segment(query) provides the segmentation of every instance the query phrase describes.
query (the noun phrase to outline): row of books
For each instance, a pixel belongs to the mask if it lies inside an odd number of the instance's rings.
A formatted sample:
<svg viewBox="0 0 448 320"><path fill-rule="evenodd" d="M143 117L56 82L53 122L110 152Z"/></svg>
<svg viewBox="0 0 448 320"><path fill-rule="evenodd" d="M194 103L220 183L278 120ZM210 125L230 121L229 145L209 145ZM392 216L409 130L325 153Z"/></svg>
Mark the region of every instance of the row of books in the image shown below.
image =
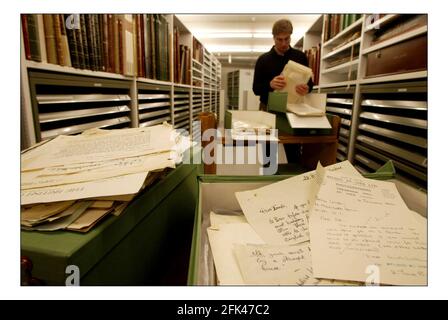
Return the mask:
<svg viewBox="0 0 448 320"><path fill-rule="evenodd" d="M312 70L313 74L313 81L314 85L318 85L319 83L320 65L321 49L321 45L319 42L318 46L314 46L310 49L304 51L307 57L309 66Z"/></svg>
<svg viewBox="0 0 448 320"><path fill-rule="evenodd" d="M201 43L195 38L193 36L193 59L195 59L197 61L202 64L204 59L203 51L203 47Z"/></svg>
<svg viewBox="0 0 448 320"><path fill-rule="evenodd" d="M174 27L174 82L179 83L191 85L191 49L186 45L181 44L179 39L180 33L177 27Z"/></svg>
<svg viewBox="0 0 448 320"><path fill-rule="evenodd" d="M71 15L55 14L22 14L21 18L25 55L28 60L96 71L101 71L161 80L170 81L170 68L172 68L170 56L170 39L169 23L165 16L160 14L75 14ZM187 46L181 45L176 41L173 48L174 58L174 81L188 84L190 80L189 73L189 60L191 60L191 49Z"/></svg>
<svg viewBox="0 0 448 320"><path fill-rule="evenodd" d="M356 21L361 18L362 14L325 14L324 17L324 24L323 28L324 36L324 42L329 40Z"/></svg>

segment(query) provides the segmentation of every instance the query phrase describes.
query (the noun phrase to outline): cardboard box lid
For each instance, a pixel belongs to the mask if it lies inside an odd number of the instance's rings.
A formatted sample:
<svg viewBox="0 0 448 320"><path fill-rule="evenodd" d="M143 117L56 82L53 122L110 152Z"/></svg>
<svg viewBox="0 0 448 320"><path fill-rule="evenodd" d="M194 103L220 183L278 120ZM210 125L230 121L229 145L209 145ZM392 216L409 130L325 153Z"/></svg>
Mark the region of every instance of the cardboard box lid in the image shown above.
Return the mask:
<svg viewBox="0 0 448 320"><path fill-rule="evenodd" d="M287 92L270 92L268 97L268 101L267 108L269 112L280 113L287 113L288 111L287 106L288 108L288 96ZM303 97L303 103L304 103L314 108L321 110L325 113L326 105L326 101L327 97L326 93L309 93Z"/></svg>

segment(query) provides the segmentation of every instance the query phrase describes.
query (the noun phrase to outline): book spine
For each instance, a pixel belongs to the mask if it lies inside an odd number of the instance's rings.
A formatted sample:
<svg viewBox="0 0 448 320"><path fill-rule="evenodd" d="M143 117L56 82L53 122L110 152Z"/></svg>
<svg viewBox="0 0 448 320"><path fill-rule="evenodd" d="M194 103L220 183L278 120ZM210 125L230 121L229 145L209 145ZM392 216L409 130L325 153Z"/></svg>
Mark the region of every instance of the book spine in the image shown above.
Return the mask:
<svg viewBox="0 0 448 320"><path fill-rule="evenodd" d="M73 67L75 68L79 68L80 67L77 41L75 34L77 29L72 28L70 28L66 30L70 55L71 62ZM70 18L70 15L67 14L63 16L66 20Z"/></svg>
<svg viewBox="0 0 448 320"><path fill-rule="evenodd" d="M141 77L145 77L146 68L145 49L145 22L146 20L143 14L138 15L138 16L140 20L139 28L140 38L140 48L141 68Z"/></svg>
<svg viewBox="0 0 448 320"><path fill-rule="evenodd" d="M58 64L58 61L56 45L55 33L53 20L53 16L50 14L44 14L43 17L44 24L45 38L46 49L48 62L54 64Z"/></svg>
<svg viewBox="0 0 448 320"><path fill-rule="evenodd" d="M58 14L57 17L61 31L61 46L63 54L63 65L66 66L71 66L71 59L69 46L64 17L62 14Z"/></svg>
<svg viewBox="0 0 448 320"><path fill-rule="evenodd" d="M151 70L150 59L151 54L150 45L151 45L150 38L150 24L149 26L150 21L149 14L144 14L144 42L145 42L144 46L145 54L144 52L145 68L145 77L150 78L150 73L151 75L150 68Z"/></svg>
<svg viewBox="0 0 448 320"><path fill-rule="evenodd" d="M101 71L105 71L104 61L103 52L103 43L102 26L103 26L102 22L101 17L99 14L95 14L94 17L95 26L96 40L97 51L98 69Z"/></svg>
<svg viewBox="0 0 448 320"><path fill-rule="evenodd" d="M156 31L156 23L157 25L156 19L156 15L151 15L150 20L151 18L151 63L152 69L151 76L152 80L157 78L157 68L156 63L157 55L156 57L157 52Z"/></svg>
<svg viewBox="0 0 448 320"><path fill-rule="evenodd" d="M138 15L135 15L133 20L134 38L134 47L135 51L134 52L134 56L136 56L136 73L138 77L143 77L143 66L141 52L141 43L140 22L140 15L136 14Z"/></svg>
<svg viewBox="0 0 448 320"><path fill-rule="evenodd" d="M42 14L38 14L37 17L38 30L39 38L39 44L41 56L41 60L42 62L46 62L48 61L47 57L45 39L45 34L44 27L43 16Z"/></svg>
<svg viewBox="0 0 448 320"><path fill-rule="evenodd" d="M26 15L29 40L29 45L31 57L32 60L36 61L41 62L41 56L39 40L39 34L37 16L34 14L29 14L31 15Z"/></svg>
<svg viewBox="0 0 448 320"><path fill-rule="evenodd" d="M91 56L90 50L88 42L87 33L88 24L85 13L80 16L81 26L81 33L83 50L84 54L84 58L85 68L90 70L92 67L90 58Z"/></svg>
<svg viewBox="0 0 448 320"><path fill-rule="evenodd" d="M115 73L120 73L120 40L121 42L120 31L119 20L117 16L113 15L115 21L114 26L114 59Z"/></svg>
<svg viewBox="0 0 448 320"><path fill-rule="evenodd" d="M115 43L114 36L114 30L115 20L113 15L109 14L107 15L108 25L107 24L108 32L108 50L109 64L108 62L109 72L115 73L115 62L114 43Z"/></svg>
<svg viewBox="0 0 448 320"><path fill-rule="evenodd" d="M121 19L118 19L118 43L119 61L118 65L119 69L119 73L121 74L124 74L124 66L123 47L123 24Z"/></svg>
<svg viewBox="0 0 448 320"><path fill-rule="evenodd" d="M25 55L26 59L31 60L31 53L30 48L29 37L27 21L27 16L26 14L22 14L21 17L22 30L24 45Z"/></svg>
<svg viewBox="0 0 448 320"><path fill-rule="evenodd" d="M102 46L103 50L103 54L104 70L107 72L111 72L110 62L109 57L109 34L108 19L108 15L104 14L102 16L101 14L102 24L102 37L103 41Z"/></svg>
<svg viewBox="0 0 448 320"><path fill-rule="evenodd" d="M57 61L58 64L62 66L66 64L65 63L66 59L65 60L64 54L62 40L61 26L60 23L59 15L55 14L53 15L52 15L54 31L56 43Z"/></svg>

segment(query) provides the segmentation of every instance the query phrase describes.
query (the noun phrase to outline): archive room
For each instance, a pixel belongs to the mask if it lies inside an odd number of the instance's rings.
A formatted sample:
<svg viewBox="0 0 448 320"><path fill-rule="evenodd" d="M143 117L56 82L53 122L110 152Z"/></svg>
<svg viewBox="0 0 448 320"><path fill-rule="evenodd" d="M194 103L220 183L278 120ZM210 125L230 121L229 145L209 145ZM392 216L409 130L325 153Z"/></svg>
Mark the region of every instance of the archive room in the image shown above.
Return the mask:
<svg viewBox="0 0 448 320"><path fill-rule="evenodd" d="M349 286L428 286L427 205L427 100L427 14L156 14L20 14L20 136L20 264L20 286Z"/></svg>

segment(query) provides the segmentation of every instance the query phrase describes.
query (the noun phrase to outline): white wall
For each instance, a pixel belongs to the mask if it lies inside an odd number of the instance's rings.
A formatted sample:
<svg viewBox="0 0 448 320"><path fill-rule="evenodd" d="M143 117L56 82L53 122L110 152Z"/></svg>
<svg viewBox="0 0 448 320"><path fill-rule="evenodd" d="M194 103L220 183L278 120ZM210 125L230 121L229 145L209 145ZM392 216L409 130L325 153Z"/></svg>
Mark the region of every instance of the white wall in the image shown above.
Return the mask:
<svg viewBox="0 0 448 320"><path fill-rule="evenodd" d="M239 90L240 108L243 108L244 104L244 91L248 91L249 103L253 102L254 98L255 100L259 97L254 96L253 93L252 88L254 72L254 69L230 67L221 67L221 87L225 93L225 106L228 106L227 77L228 73L238 70L240 70L240 83Z"/></svg>

